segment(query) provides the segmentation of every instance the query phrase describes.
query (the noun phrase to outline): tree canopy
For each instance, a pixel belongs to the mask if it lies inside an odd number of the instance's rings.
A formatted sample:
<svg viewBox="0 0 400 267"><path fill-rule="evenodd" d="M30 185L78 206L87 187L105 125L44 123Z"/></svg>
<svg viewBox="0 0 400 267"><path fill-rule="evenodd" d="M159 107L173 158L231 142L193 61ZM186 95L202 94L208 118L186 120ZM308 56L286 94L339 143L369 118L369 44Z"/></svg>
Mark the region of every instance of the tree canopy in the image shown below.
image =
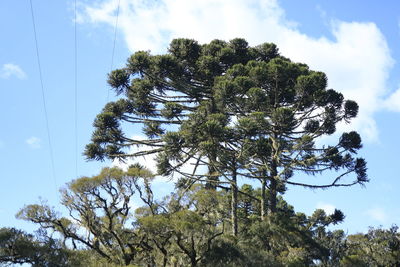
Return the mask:
<svg viewBox="0 0 400 267"><path fill-rule="evenodd" d="M278 53L278 49L274 44L266 43L251 48L243 38L229 41L214 40L204 46L191 39L174 39L165 55L153 55L144 51L137 52L130 57L125 68L110 72L108 82L121 98L115 102L108 103L95 120L92 142L86 146L85 154L88 159L102 160L107 159L124 159L147 155L156 155L159 175L180 175L186 183L205 182L208 188L231 187L233 208L232 221L236 220L235 210L238 191L237 178L252 178L260 180L263 192L261 198L261 217L276 211L276 196L285 192L287 184L312 188L325 188L337 186L348 186L368 182L365 159L356 157L357 152L362 146L360 135L354 131L342 134L336 143L328 145L318 144L321 137L335 134L337 124L343 122L347 123L358 114L358 104L351 100L345 100L342 94L327 88L328 82L325 73L311 70L305 64L293 62ZM330 170L331 180L314 184L301 182L297 179L300 173L315 175ZM138 140L127 137L127 128L140 126L147 138ZM143 148L131 154L129 148L135 145ZM209 172L198 172L199 166L207 166ZM193 165L189 172L183 167L189 163ZM350 180L345 176L355 172L355 178ZM233 232L237 232L235 222ZM270 191L267 197L266 188Z"/></svg>

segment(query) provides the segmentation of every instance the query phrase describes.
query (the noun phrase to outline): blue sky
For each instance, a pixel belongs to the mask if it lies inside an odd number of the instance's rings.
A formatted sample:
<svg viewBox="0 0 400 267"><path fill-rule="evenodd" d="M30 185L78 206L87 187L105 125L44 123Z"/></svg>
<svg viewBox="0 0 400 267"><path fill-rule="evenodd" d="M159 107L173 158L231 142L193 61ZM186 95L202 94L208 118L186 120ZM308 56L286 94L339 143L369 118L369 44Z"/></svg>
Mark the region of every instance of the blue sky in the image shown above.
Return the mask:
<svg viewBox="0 0 400 267"><path fill-rule="evenodd" d="M339 227L351 233L367 230L369 226L389 226L394 223L400 225L398 164L398 137L400 114L400 45L400 6L394 1L344 1L206 0L202 1L172 0L149 1L139 0L121 0L120 11L113 67L123 66L127 57L138 49L151 50L155 53L164 53L170 40L176 37L189 37L205 43L215 38L228 40L237 37L245 37L252 46L264 42L275 42L283 55L299 62L307 63L313 69L327 72L330 87L342 92L347 98L356 100L360 105L360 115L352 124L339 126L341 130L357 129L363 137L364 147L360 153L368 162L370 182L365 187L337 188L321 191L290 187L285 197L297 210L309 214L316 208L340 208L347 217ZM0 134L0 161L2 172L0 180L0 226L12 226L33 230L33 225L14 219L14 215L24 205L38 202L40 197L57 207L57 189L77 176L94 174L111 162L86 162L81 153L90 139L93 119L106 102L108 93L106 75L111 68L114 33L118 0L78 1L77 38L78 79L77 83L78 139L76 144L75 137L74 34L74 1L44 1L32 0L33 4L53 154L55 176L52 170L41 91L29 1L16 1L6 0L0 2L0 109L2 130ZM165 192L167 187L159 181L156 186ZM137 136L141 132L131 128L129 134ZM305 179L330 179L325 176Z"/></svg>

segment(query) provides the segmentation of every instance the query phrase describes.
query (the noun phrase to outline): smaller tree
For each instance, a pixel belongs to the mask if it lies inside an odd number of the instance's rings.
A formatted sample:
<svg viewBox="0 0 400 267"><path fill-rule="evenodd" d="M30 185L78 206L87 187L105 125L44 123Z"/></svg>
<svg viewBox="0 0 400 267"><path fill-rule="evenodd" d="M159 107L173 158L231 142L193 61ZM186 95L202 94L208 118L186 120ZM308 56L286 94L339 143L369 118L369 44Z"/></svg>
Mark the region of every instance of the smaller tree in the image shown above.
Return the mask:
<svg viewBox="0 0 400 267"><path fill-rule="evenodd" d="M98 257L109 264L119 266L136 264L142 266L168 266L175 263L184 266L197 266L206 259L206 255L215 248L214 244L219 237L224 234L224 223L225 215L220 205L223 192L214 191L210 193L199 184L195 184L188 188L170 196L163 201L159 202L155 200L150 186L153 175L150 171L135 164L126 171L117 168L104 168L99 175L91 177L83 177L68 183L66 188L62 189L62 204L69 210L69 215L64 217L46 204L25 206L16 217L39 224L42 229L48 230L58 233L70 248L82 252L86 250L95 252ZM142 203L139 208L134 208L134 197L135 193Z"/></svg>
<svg viewBox="0 0 400 267"><path fill-rule="evenodd" d="M17 214L19 218L37 223L45 229L50 229L59 233L66 240L70 240L75 248L82 245L98 253L100 257L104 258L111 262L122 265L128 265L133 262L139 251L150 248L129 225L132 223L132 197L137 191L143 201L153 213L157 208L154 204L149 182L154 177L149 170L137 166L128 169L126 172L117 168L104 168L99 175L91 177L84 177L71 181L62 192L62 204L69 210L69 217L63 217L47 205L28 205Z"/></svg>
<svg viewBox="0 0 400 267"><path fill-rule="evenodd" d="M5 264L30 264L33 266L54 266L58 263L62 266L68 266L69 261L68 256L68 250L64 248L60 242L51 238L46 238L46 240L41 240L33 235L25 233L26 232L13 228L0 228L0 265Z"/></svg>
<svg viewBox="0 0 400 267"><path fill-rule="evenodd" d="M34 267L49 267L53 266L66 267L72 266L93 267L98 265L93 265L94 262L98 263L100 259L95 257L86 250L71 250L60 240L54 238L48 235L47 231L40 229L33 234L29 234L21 230L13 228L0 228L0 266L13 266L17 264L29 264Z"/></svg>
<svg viewBox="0 0 400 267"><path fill-rule="evenodd" d="M365 234L358 234L347 236L347 249L345 254L341 261L341 266L400 266L400 234L397 226L393 226L389 229L376 229L372 228Z"/></svg>
<svg viewBox="0 0 400 267"><path fill-rule="evenodd" d="M196 184L185 190L179 190L175 193L171 194L164 202L165 209L160 214L151 214L147 208L141 208L136 211L137 227L143 235L149 238L149 243L158 250L161 255L157 258L163 258L162 266L169 266L175 263L181 266L195 266L202 265L209 252L215 248L214 244L219 237L224 234L224 215L221 209L222 192L205 190L200 184ZM153 253L153 257L158 255Z"/></svg>

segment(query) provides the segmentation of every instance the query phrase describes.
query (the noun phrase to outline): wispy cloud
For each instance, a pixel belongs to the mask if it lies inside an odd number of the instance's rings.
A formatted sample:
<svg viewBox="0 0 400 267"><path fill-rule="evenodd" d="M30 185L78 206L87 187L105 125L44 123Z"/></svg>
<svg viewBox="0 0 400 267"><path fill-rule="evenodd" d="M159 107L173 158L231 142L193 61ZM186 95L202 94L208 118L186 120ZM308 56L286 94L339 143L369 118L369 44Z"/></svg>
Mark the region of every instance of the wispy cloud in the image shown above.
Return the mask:
<svg viewBox="0 0 400 267"><path fill-rule="evenodd" d="M25 140L26 144L31 148L33 149L37 149L41 148L41 139L40 139L37 137L33 136Z"/></svg>
<svg viewBox="0 0 400 267"><path fill-rule="evenodd" d="M15 64L11 63L6 63L8 64L3 64L2 69L1 67L0 77L4 79L7 79L13 76L14 76L19 79L26 79L27 77L26 73L23 71L21 67Z"/></svg>
<svg viewBox="0 0 400 267"><path fill-rule="evenodd" d="M384 209L380 207L374 207L366 211L366 214L374 220L379 222L382 223L386 223L388 218L388 216Z"/></svg>
<svg viewBox="0 0 400 267"><path fill-rule="evenodd" d="M378 133L373 114L385 106L385 97L390 93L387 89L386 83L389 69L394 64L385 38L379 28L374 23L362 22L346 22L338 20L332 20L328 23L334 40L324 36L316 37L306 35L299 30L296 23L286 18L285 12L279 5L277 0L206 0L202 1L186 0L164 0L147 2L143 0L121 0L119 23L119 31L123 36L127 45L131 51L144 50L150 50L154 53L165 52L170 40L177 37L193 38L202 43L208 42L213 39L220 39L229 40L236 37L242 37L247 39L252 46L265 42L273 42L277 44L283 55L288 57L297 62L307 63L312 69L324 71L329 78L329 86L343 93L346 98L356 100L360 106L359 117L352 123L351 128L359 130L364 138L372 141L378 139ZM84 6L82 21L90 23L104 23L114 28L116 16L117 1L111 0L105 0ZM348 130L347 126L342 125L341 130Z"/></svg>
<svg viewBox="0 0 400 267"><path fill-rule="evenodd" d="M318 202L316 206L316 209L323 209L328 215L333 214L336 208L333 204L326 203L322 202Z"/></svg>

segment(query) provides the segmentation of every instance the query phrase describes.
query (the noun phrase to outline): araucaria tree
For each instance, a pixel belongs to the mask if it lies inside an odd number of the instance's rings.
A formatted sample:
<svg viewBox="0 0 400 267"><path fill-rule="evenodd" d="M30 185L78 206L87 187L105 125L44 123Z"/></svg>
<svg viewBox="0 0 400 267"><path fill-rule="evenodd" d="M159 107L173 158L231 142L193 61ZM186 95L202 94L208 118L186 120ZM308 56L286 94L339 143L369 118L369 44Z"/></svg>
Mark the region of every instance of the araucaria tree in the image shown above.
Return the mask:
<svg viewBox="0 0 400 267"><path fill-rule="evenodd" d="M277 211L277 195L285 192L287 184L315 188L324 188L367 183L366 166L364 159L354 157L362 145L360 135L355 132L343 133L337 142L331 145L319 145L318 139L334 133L339 122L348 122L358 114L358 105L352 100L345 101L342 94L327 88L327 78L324 73L310 70L307 65L293 62L279 54L276 45L267 43L251 48L244 39L235 39L228 42L218 40L202 45L191 39L175 39L171 43L167 53L162 55L153 55L143 51L137 52L129 58L126 67L110 73L108 82L122 98L115 102L108 103L95 120L92 141L86 148L85 154L90 159L100 160L117 158L122 159L146 155L156 155L159 175L180 174L184 179L186 187L195 182L204 182L208 189L224 188L232 191L231 207L233 235L237 235L237 206L238 192L237 179L241 177L257 179L261 182L261 218L265 217L268 212L272 214ZM326 171L333 176L331 181L314 184L296 181L296 174L319 174ZM127 137L122 127L141 125L146 138L139 140ZM139 152L130 153L129 148L134 145L143 146ZM197 167L205 165L209 168L206 173L199 172ZM189 161L192 168L190 173L184 167ZM350 173L355 173L355 178L345 178Z"/></svg>

